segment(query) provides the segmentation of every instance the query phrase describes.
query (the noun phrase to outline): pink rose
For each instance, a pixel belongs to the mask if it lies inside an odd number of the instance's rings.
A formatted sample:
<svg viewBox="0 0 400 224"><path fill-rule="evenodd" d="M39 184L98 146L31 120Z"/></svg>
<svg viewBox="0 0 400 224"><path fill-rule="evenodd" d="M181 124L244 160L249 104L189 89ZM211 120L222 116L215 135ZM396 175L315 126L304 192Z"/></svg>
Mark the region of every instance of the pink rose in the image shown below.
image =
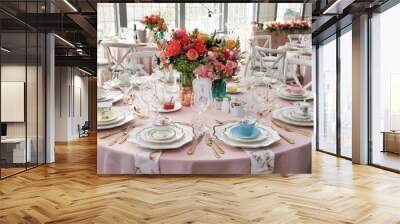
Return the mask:
<svg viewBox="0 0 400 224"><path fill-rule="evenodd" d="M176 29L175 34L176 38L181 38L186 34L186 30L182 28L177 30Z"/></svg>
<svg viewBox="0 0 400 224"><path fill-rule="evenodd" d="M224 70L225 67L221 62L217 61L213 63L215 64L213 65L217 68L216 69L221 71Z"/></svg>
<svg viewBox="0 0 400 224"><path fill-rule="evenodd" d="M226 68L230 69L231 70L235 69L236 67L236 63L230 60L228 60L226 64Z"/></svg>
<svg viewBox="0 0 400 224"><path fill-rule="evenodd" d="M202 65L196 68L195 73L201 77L204 78L208 78L212 79L213 77L213 66L209 64L205 65Z"/></svg>
<svg viewBox="0 0 400 224"><path fill-rule="evenodd" d="M193 61L197 59L199 55L198 56L198 52L194 49L189 49L186 54L186 56L188 59L189 60Z"/></svg>
<svg viewBox="0 0 400 224"><path fill-rule="evenodd" d="M208 59L209 61L213 62L213 63L217 61L216 56L214 52L209 52Z"/></svg>

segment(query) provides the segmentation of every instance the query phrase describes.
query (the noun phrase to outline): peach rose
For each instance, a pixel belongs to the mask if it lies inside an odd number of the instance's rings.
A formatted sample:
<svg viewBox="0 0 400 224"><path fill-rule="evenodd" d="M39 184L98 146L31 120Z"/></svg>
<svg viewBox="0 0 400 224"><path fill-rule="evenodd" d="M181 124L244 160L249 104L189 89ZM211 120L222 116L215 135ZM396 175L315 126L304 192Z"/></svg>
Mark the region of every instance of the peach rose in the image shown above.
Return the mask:
<svg viewBox="0 0 400 224"><path fill-rule="evenodd" d="M198 56L198 52L194 49L189 49L186 54L186 58L187 56L188 60L193 61L197 59L199 55Z"/></svg>

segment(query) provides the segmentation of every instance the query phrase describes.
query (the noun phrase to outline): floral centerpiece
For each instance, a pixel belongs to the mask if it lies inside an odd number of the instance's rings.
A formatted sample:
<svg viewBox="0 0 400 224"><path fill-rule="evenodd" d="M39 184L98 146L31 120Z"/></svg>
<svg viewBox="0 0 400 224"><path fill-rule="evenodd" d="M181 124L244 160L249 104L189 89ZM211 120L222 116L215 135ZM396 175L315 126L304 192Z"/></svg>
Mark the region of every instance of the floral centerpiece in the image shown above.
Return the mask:
<svg viewBox="0 0 400 224"><path fill-rule="evenodd" d="M309 21L305 20L294 20L290 21L280 22L275 21L265 22L263 26L265 31L274 32L283 32L291 34L304 34L311 33L311 24Z"/></svg>
<svg viewBox="0 0 400 224"><path fill-rule="evenodd" d="M226 96L226 79L228 79L240 71L239 63L241 58L240 45L239 39L235 40L231 39L226 40L222 40L218 45L218 40L215 40L215 33L207 43L210 50L206 58L202 61L202 65L196 68L195 72L199 77L203 78L212 79L212 96L215 98L220 98Z"/></svg>
<svg viewBox="0 0 400 224"><path fill-rule="evenodd" d="M154 35L155 38L157 42L164 37L164 31L165 33L168 29L167 25L164 18L163 18L159 15L152 14L148 16L146 16L140 21L146 26L144 27L150 31L150 35Z"/></svg>
<svg viewBox="0 0 400 224"><path fill-rule="evenodd" d="M203 38L205 37L196 30L191 33L187 33L185 29L179 29L172 32L172 39L168 41L166 47L161 51L160 56L160 60L164 68L169 69L171 67L179 72L180 72L180 80L182 87L183 92L186 91L190 96L192 84L193 79L195 78L194 71L202 62L207 56L208 50L205 44L206 39ZM190 99L186 99L188 100L183 100L183 105L190 106Z"/></svg>

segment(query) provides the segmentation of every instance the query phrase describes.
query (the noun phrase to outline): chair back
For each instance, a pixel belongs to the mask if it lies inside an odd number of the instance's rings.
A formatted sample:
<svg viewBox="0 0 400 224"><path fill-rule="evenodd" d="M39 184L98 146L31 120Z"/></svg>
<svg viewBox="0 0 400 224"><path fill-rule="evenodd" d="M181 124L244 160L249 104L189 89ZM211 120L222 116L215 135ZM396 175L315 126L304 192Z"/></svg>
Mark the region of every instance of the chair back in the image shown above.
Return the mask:
<svg viewBox="0 0 400 224"><path fill-rule="evenodd" d="M256 46L267 48L272 48L272 39L271 35L255 35L253 38L255 43L255 47ZM262 42L263 41L265 42Z"/></svg>
<svg viewBox="0 0 400 224"><path fill-rule="evenodd" d="M160 57L160 51L134 51L131 56L132 68L134 72L134 73L142 75L150 75L144 69L143 61L150 58L152 63L156 63L158 58Z"/></svg>
<svg viewBox="0 0 400 224"><path fill-rule="evenodd" d="M311 82L303 86L300 81L299 80L296 72L297 68L293 73L291 70L295 66L297 65L302 66L311 67L312 65L311 59L301 58L286 58L285 62L284 75L283 75L285 79L283 80L285 80L288 78L293 78L296 84L300 85L304 87L304 88L308 88L312 86Z"/></svg>

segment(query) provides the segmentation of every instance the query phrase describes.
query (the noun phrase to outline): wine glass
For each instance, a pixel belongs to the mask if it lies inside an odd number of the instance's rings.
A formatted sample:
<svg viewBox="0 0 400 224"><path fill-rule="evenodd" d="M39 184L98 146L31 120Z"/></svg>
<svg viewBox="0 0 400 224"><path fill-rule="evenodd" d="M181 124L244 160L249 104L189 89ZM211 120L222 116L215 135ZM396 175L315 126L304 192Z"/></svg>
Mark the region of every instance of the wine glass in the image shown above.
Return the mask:
<svg viewBox="0 0 400 224"><path fill-rule="evenodd" d="M196 111L196 116L193 123L195 128L198 132L198 133L202 133L203 132L205 128L204 123L202 120L202 116L201 116L207 109L209 107L210 101L209 97L201 94L196 95L195 93L192 97L191 107Z"/></svg>

